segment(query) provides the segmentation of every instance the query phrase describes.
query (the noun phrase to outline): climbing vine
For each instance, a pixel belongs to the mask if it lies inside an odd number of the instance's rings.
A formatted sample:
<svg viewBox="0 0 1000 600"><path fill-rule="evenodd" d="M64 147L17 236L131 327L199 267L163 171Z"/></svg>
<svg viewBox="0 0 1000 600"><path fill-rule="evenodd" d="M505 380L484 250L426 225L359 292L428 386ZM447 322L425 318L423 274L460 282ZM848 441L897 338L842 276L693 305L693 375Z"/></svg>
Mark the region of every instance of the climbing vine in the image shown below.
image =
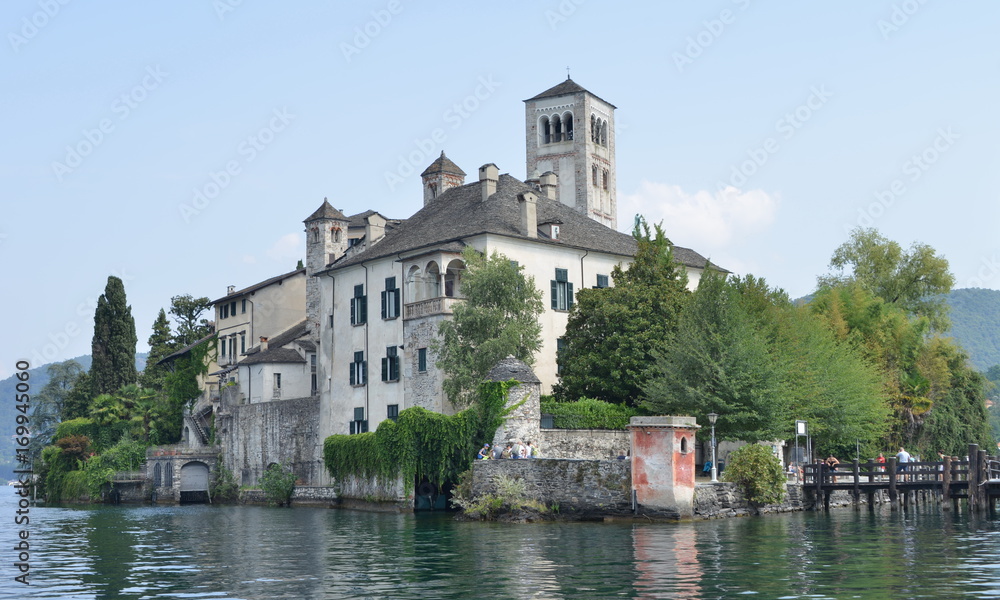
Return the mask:
<svg viewBox="0 0 1000 600"><path fill-rule="evenodd" d="M492 440L495 430L502 425L509 409L504 409L508 390L519 382L487 382L480 386L477 401L468 408L452 416L444 415L418 407L411 407L400 412L398 421L387 420L382 422L376 431L353 435L332 435L324 441L324 460L329 473L338 480L346 476L371 477L390 479L401 473L404 481L428 480L440 488L447 481L456 481L459 473L468 469L483 440Z"/></svg>

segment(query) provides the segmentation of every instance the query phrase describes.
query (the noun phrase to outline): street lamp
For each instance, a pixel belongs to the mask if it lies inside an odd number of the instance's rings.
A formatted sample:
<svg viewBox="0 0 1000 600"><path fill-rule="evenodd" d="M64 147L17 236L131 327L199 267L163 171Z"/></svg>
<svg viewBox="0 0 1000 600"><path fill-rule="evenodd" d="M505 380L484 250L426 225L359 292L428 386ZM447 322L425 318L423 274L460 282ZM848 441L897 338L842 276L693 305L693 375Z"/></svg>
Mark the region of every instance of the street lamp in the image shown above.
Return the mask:
<svg viewBox="0 0 1000 600"><path fill-rule="evenodd" d="M717 477L716 447L715 430L715 424L719 415L713 412L707 415L712 428L711 433L711 482L714 483L718 482Z"/></svg>

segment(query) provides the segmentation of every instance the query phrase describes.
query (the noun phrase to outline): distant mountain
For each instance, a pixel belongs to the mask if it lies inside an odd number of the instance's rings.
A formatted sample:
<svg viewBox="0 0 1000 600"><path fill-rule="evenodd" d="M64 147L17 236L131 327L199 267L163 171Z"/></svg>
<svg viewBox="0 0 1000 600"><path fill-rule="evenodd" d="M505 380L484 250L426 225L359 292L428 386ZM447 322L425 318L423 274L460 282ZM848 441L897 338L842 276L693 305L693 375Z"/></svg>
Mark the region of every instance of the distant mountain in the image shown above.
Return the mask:
<svg viewBox="0 0 1000 600"><path fill-rule="evenodd" d="M0 479L11 479L15 460L13 434L16 426L17 406L14 400L18 381L14 375L0 381L0 396L4 401L0 403ZM38 394L49 381L48 370L49 365L55 363L50 363L33 367L28 370L31 396ZM92 355L84 355L73 359L83 367L84 371L89 371L92 363ZM136 354L136 368L138 372L145 368L147 353Z"/></svg>
<svg viewBox="0 0 1000 600"><path fill-rule="evenodd" d="M972 363L975 367L984 372L991 366L1000 364L1000 290L969 288L954 290L948 295L946 300L951 309L950 314L952 325L949 335L955 338L969 354Z"/></svg>

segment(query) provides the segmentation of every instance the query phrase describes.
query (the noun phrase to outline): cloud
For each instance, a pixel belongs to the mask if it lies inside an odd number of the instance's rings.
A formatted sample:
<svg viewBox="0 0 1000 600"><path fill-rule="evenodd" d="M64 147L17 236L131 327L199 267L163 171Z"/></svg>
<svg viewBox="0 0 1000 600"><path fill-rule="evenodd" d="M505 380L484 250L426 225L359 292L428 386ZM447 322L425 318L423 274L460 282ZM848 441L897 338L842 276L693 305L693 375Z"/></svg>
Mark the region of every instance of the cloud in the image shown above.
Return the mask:
<svg viewBox="0 0 1000 600"><path fill-rule="evenodd" d="M650 224L661 222L668 237L679 245L689 247L702 253L722 251L752 235L765 231L774 221L780 201L779 197L760 190L743 191L731 186L716 192L701 190L689 194L678 186L644 180L635 194L624 194L619 199L620 225L626 229L631 229L631 221L628 216L642 214Z"/></svg>
<svg viewBox="0 0 1000 600"><path fill-rule="evenodd" d="M304 258L305 248L305 243L303 234L297 233L290 233L279 238L265 253L267 257L273 260L281 262L285 262L289 260L296 260Z"/></svg>

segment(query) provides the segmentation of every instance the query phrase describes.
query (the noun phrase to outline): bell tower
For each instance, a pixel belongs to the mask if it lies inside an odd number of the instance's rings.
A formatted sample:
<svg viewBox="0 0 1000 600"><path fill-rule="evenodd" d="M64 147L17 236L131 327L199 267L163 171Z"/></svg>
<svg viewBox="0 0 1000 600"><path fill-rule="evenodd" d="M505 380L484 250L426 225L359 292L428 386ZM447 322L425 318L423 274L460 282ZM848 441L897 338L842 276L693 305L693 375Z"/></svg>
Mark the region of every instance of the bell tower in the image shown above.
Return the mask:
<svg viewBox="0 0 1000 600"><path fill-rule="evenodd" d="M616 228L617 220L614 115L616 107L588 91L567 77L565 81L525 101L526 133L526 174L552 172L558 176L557 197L562 203L575 208L579 212L611 228Z"/></svg>
<svg viewBox="0 0 1000 600"><path fill-rule="evenodd" d="M324 198L323 204L304 221L306 236L306 291L307 325L312 341L319 341L320 324L321 282L312 275L345 254L348 246L348 219Z"/></svg>

